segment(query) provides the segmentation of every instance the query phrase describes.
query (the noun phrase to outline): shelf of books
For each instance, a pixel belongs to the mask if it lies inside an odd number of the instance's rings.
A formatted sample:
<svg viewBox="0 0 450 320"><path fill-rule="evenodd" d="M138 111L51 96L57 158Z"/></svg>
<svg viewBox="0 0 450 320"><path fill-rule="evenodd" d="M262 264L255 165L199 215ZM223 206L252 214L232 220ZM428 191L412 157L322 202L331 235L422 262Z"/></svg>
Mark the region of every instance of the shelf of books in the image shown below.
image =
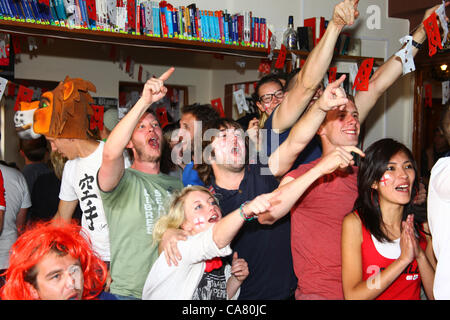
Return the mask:
<svg viewBox="0 0 450 320"><path fill-rule="evenodd" d="M200 10L193 4L176 8L165 1L130 0L0 0L0 31L29 35L113 43L149 47L167 47L175 49L218 52L229 54L237 54L261 57L267 55L266 42L266 19L252 16L251 12L245 12L241 14L230 14L225 10L216 11Z"/></svg>
<svg viewBox="0 0 450 320"><path fill-rule="evenodd" d="M24 35L66 39L152 48L158 48L242 56L247 57L263 58L268 56L268 34L266 18L253 16L252 12L230 13L225 10L202 10L194 4L175 7L165 1L135 0L0 0L0 32ZM336 55L335 61L363 61L364 57ZM309 51L291 51L302 60L307 58ZM383 63L383 59L376 59L375 64ZM276 56L280 50L274 50Z"/></svg>

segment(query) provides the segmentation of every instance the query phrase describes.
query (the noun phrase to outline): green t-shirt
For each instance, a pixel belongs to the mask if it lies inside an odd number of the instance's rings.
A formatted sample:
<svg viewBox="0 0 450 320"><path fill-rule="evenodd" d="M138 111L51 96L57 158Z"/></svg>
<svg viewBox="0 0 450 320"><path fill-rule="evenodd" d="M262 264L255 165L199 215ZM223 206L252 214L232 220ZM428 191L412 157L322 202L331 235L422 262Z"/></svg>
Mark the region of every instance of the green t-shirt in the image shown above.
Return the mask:
<svg viewBox="0 0 450 320"><path fill-rule="evenodd" d="M160 216L166 213L172 193L183 188L182 181L164 174L147 174L127 167L122 178L116 188L110 192L104 192L100 191L109 229L111 256L111 276L113 280L110 289L111 293L126 296L132 296L141 299L144 283L153 264L158 257L158 247L153 245L152 233L154 225Z"/></svg>

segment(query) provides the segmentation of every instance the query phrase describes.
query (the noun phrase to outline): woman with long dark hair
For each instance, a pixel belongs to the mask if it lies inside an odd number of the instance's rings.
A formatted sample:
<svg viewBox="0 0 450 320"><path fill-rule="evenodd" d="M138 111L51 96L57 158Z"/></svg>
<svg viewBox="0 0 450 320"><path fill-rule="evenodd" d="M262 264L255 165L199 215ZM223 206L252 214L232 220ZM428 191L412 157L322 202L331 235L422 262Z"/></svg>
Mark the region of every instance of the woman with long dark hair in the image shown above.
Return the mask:
<svg viewBox="0 0 450 320"><path fill-rule="evenodd" d="M434 261L431 242L426 222L427 218L425 209L414 205L413 200L419 189L417 169L412 153L406 146L392 139L382 139L372 144L365 152L365 157L361 163L357 177L358 196L355 202L354 211L344 218L342 233L342 280L345 299L420 299L420 288L422 283L428 299L433 299Z"/></svg>

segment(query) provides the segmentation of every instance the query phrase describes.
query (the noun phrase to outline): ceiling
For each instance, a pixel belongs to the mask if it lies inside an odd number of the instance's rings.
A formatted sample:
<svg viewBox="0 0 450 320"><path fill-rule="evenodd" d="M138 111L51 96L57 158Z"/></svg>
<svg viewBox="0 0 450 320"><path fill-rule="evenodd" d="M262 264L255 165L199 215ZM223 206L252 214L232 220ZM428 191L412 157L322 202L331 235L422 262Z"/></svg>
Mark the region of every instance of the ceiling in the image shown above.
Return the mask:
<svg viewBox="0 0 450 320"><path fill-rule="evenodd" d="M402 0L389 0L389 17L394 17L398 18L409 19L410 23L410 29L412 30L421 23L424 14L427 9L439 4L443 2L436 0L410 0L406 1Z"/></svg>
<svg viewBox="0 0 450 320"><path fill-rule="evenodd" d="M443 2L440 0L389 0L389 17L408 19L410 22L410 31L413 31L422 22L423 16L426 10ZM450 61L450 52L448 51L444 53L434 55L431 59L428 55L428 49L426 44L424 50L420 50L415 59L417 65L434 65ZM448 18L450 16L450 5L446 10Z"/></svg>

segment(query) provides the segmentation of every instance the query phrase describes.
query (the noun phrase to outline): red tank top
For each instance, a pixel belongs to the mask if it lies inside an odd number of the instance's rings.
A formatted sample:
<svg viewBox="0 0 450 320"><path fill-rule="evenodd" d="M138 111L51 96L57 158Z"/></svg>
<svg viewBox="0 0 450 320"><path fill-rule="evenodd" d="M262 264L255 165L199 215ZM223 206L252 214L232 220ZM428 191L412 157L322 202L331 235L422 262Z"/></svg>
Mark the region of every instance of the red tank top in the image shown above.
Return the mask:
<svg viewBox="0 0 450 320"><path fill-rule="evenodd" d="M420 291L421 279L416 259L414 260L385 291L378 296L375 300L420 300ZM369 231L362 225L363 240L361 246L363 274L363 279L364 281L375 274L382 271L390 265L396 259L390 259L381 255L376 248ZM419 246L420 245L424 251L427 244L425 240L421 238ZM371 284L376 285L375 281Z"/></svg>

